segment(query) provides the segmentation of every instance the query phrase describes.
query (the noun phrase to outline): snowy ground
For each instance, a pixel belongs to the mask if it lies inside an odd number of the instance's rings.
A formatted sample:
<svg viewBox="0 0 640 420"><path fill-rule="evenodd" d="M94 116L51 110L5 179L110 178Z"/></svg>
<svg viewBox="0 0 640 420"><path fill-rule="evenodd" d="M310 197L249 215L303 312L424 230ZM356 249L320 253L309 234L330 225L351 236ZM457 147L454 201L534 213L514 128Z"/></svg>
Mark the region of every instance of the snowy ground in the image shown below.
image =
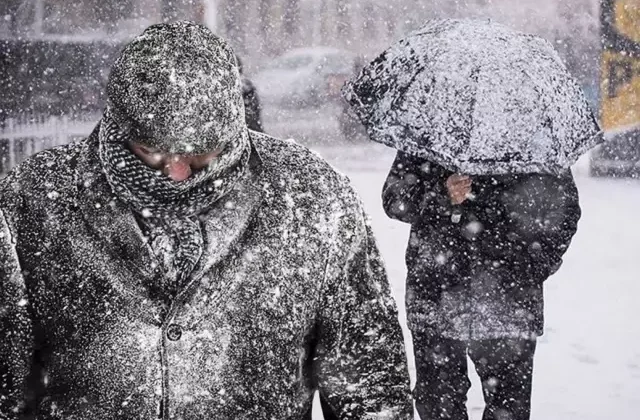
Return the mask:
<svg viewBox="0 0 640 420"><path fill-rule="evenodd" d="M640 208L640 182L634 181L589 178L582 167L576 170L583 214L578 233L566 257L564 267L546 284L546 334L540 339L535 364L532 420L635 420L640 418L640 304L640 259L638 255L640 232L640 224L634 223ZM405 273L404 254L409 227L386 217L381 206L380 190L394 156L387 148L368 145L342 145L313 147L351 178L362 197L372 219L379 246L386 261L394 295L400 307L402 325L405 317L403 306ZM481 420L483 402L478 378L474 376L468 404L471 420ZM413 352L408 332L405 327L405 339L409 356L412 379L414 381ZM322 419L317 413L313 419Z"/></svg>

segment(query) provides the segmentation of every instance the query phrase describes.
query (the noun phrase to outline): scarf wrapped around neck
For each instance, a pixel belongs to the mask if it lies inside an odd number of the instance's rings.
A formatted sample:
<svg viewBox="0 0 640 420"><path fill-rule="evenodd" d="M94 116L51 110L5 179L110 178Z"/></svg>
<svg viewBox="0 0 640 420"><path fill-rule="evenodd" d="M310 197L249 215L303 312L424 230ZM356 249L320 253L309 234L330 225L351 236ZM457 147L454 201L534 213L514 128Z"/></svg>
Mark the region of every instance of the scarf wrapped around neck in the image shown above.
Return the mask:
<svg viewBox="0 0 640 420"><path fill-rule="evenodd" d="M119 127L107 112L101 123L99 135L100 157L109 183L116 195L144 217L174 215L178 217L193 216L206 211L218 200L232 189L236 182L243 177L247 169L250 152L248 133L246 129L235 143L223 145L223 152L209 167L195 173L185 181L177 182L172 180L158 170L149 167L130 151L127 144L130 140L128 133Z"/></svg>
<svg viewBox="0 0 640 420"><path fill-rule="evenodd" d="M146 165L126 145L132 140L127 131L120 128L107 111L101 122L99 134L99 154L107 180L115 195L133 210L143 229L150 238L150 245L163 272L162 289L167 289L174 294L186 281L198 262L203 252L203 237L198 216L211 208L213 204L229 192L246 174L251 150L247 131L232 144L223 145L223 153L206 168L195 173L185 181L175 182L161 172Z"/></svg>

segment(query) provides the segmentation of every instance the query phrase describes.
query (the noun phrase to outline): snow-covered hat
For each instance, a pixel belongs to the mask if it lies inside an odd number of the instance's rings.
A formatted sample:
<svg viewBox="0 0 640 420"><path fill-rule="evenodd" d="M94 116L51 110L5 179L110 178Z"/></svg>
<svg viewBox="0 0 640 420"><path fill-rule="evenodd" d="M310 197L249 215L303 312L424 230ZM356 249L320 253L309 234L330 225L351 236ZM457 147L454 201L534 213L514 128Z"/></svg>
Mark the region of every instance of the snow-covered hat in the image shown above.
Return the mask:
<svg viewBox="0 0 640 420"><path fill-rule="evenodd" d="M227 145L235 139L246 137L246 129L244 106L241 91L241 80L232 48L203 25L183 21L169 24L159 24L151 26L126 46L112 68L107 87L109 113L121 128L129 131L131 139L170 153L191 154L206 153Z"/></svg>

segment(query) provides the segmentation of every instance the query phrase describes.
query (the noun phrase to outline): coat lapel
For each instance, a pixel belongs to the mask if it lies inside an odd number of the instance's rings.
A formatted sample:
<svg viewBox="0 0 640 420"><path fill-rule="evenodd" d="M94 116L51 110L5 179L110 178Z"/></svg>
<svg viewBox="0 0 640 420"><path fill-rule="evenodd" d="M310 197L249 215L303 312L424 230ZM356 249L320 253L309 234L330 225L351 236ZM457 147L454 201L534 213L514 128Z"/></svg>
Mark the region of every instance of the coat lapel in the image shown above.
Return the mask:
<svg viewBox="0 0 640 420"><path fill-rule="evenodd" d="M90 137L83 158L79 163L77 183L81 199L81 212L85 220L86 225L93 235L93 240L102 243L114 258L124 263L131 271L135 275L133 281L128 281L126 285L135 287L136 292L146 292L144 284L149 284L157 274L155 269L157 265L147 241L135 219L133 212L123 203L114 196L101 169L98 153L97 132L97 127Z"/></svg>
<svg viewBox="0 0 640 420"><path fill-rule="evenodd" d="M80 192L82 207L81 211L94 240L102 243L116 259L123 261L135 275L136 279L126 283L126 287L144 295L149 294L146 285L152 284L158 273L158 265L151 249L134 216L133 212L112 193L102 169L98 154L98 127L89 138L83 158L79 164L77 185ZM189 281L178 294L178 300L199 283L203 276L230 253L236 243L248 227L252 216L262 203L264 177L260 156L255 148L252 149L248 173L229 194L220 199L211 210L201 216L205 247L202 255L191 274Z"/></svg>
<svg viewBox="0 0 640 420"><path fill-rule="evenodd" d="M252 149L250 165L247 175L230 193L219 200L216 204L203 218L203 227L205 242L205 249L190 278L189 284L185 287L180 295L187 292L191 287L199 282L206 273L228 256L247 229L253 216L263 200L262 190L263 176L261 161L257 151Z"/></svg>

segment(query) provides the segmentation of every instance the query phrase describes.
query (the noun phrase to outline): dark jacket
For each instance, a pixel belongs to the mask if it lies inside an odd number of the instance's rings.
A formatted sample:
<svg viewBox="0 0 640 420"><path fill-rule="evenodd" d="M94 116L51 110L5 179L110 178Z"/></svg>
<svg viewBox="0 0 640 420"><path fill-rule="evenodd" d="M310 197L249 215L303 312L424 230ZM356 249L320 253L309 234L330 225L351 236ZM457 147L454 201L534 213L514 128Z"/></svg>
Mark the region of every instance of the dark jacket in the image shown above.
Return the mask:
<svg viewBox="0 0 640 420"><path fill-rule="evenodd" d="M261 103L256 89L253 83L247 78L243 76L242 84L243 82L242 91L245 109L245 117L247 126L251 130L259 132L264 132L261 117Z"/></svg>
<svg viewBox="0 0 640 420"><path fill-rule="evenodd" d="M85 141L40 153L24 163L1 182L0 227L0 418L14 420L26 412L40 420L55 419L127 420L134 419L303 419L311 409L314 389L319 391L327 407L340 419L412 419L412 410L402 334L384 268L360 202L347 180L301 146L252 133L253 154L249 180L239 185L202 217L206 249L191 276L168 308L164 305L157 263L129 208L113 196L99 164L96 132Z"/></svg>
<svg viewBox="0 0 640 420"><path fill-rule="evenodd" d="M383 189L383 204L388 216L412 225L406 256L408 273L406 304L411 330L429 331L453 339L476 340L543 334L543 282L557 270L576 230L581 213L578 200L578 193L570 171L558 177L538 174L491 177L473 177L472 197L459 206L451 205L446 189L446 180L452 173L441 167L399 152Z"/></svg>

